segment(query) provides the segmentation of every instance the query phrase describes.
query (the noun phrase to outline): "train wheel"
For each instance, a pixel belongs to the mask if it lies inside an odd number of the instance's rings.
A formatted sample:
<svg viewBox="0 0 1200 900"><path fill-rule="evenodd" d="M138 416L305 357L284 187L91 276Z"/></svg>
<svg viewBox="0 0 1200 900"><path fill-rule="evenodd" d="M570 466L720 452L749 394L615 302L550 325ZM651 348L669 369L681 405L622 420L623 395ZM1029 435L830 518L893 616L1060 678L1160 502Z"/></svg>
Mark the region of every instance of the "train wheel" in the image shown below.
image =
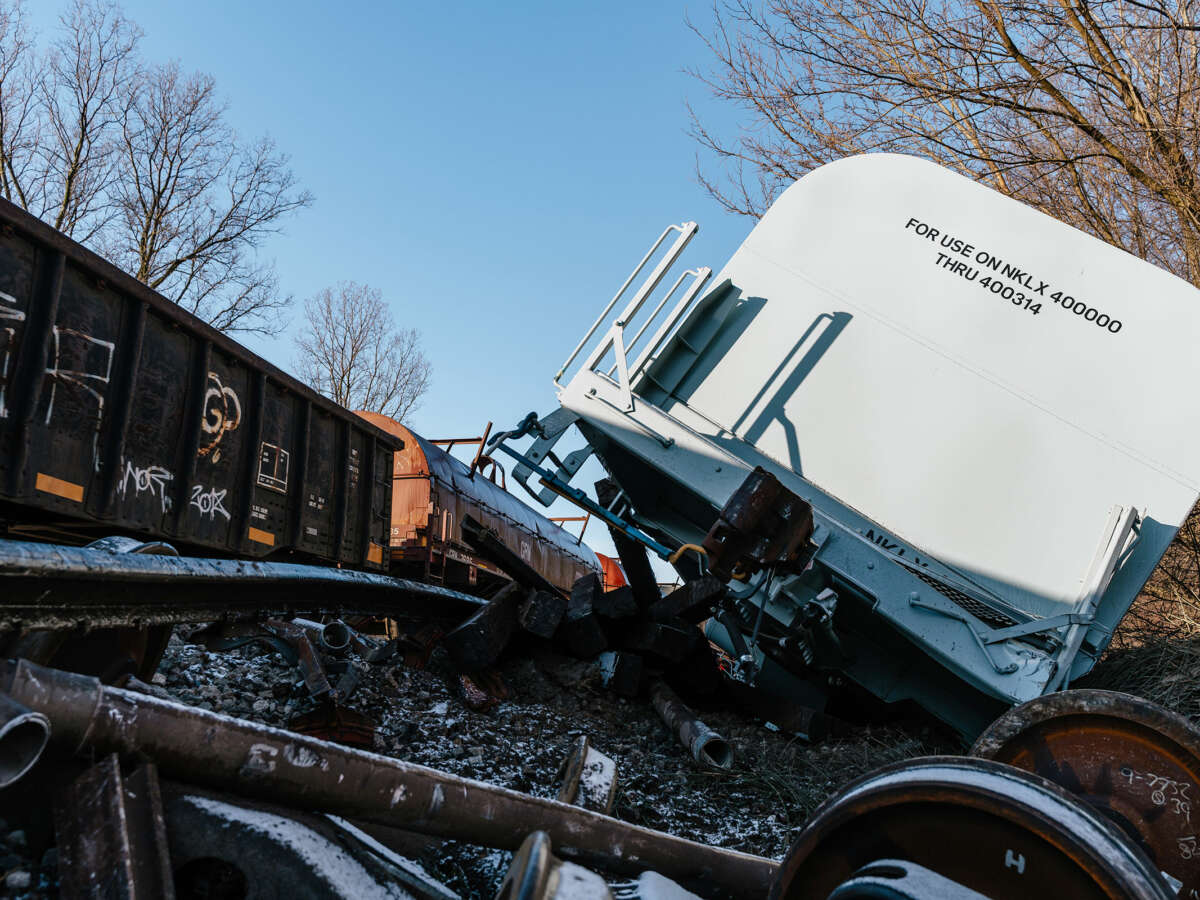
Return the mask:
<svg viewBox="0 0 1200 900"><path fill-rule="evenodd" d="M1200 898L1200 808L1196 808L1197 822L1192 823L1193 804L1200 801L1200 731L1182 717L1144 699L1122 693L1093 690L1072 690L1040 697L1011 710L995 721L976 742L971 754L1011 765L1047 778L1095 808L1112 821L1166 874L1180 883L1179 898Z"/></svg>
<svg viewBox="0 0 1200 900"><path fill-rule="evenodd" d="M1095 811L1045 779L992 761L960 757L928 757L890 766L862 778L820 808L789 851L770 893L771 900L816 900L875 897L1012 900L1108 898L1112 900L1166 900L1175 896L1146 857Z"/></svg>

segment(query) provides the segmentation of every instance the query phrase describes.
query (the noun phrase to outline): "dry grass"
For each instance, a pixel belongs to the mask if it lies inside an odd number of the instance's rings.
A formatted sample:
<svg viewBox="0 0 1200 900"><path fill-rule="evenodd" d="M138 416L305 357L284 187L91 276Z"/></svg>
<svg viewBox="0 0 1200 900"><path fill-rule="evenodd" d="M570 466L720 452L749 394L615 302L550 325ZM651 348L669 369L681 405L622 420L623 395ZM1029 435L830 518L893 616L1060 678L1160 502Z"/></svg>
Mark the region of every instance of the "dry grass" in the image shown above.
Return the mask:
<svg viewBox="0 0 1200 900"><path fill-rule="evenodd" d="M741 743L743 754L738 767L726 777L750 789L775 793L782 810L787 810L790 820L801 823L824 801L854 780L885 765L921 756L961 752L960 748L927 729L921 735L901 727L864 727L841 739L831 739L811 745L795 740L782 752L757 747L751 742Z"/></svg>
<svg viewBox="0 0 1200 900"><path fill-rule="evenodd" d="M1140 645L1112 649L1085 679L1080 680L1075 686L1121 691L1146 698L1195 721L1200 720L1200 635L1194 632L1183 636L1159 636L1143 639Z"/></svg>

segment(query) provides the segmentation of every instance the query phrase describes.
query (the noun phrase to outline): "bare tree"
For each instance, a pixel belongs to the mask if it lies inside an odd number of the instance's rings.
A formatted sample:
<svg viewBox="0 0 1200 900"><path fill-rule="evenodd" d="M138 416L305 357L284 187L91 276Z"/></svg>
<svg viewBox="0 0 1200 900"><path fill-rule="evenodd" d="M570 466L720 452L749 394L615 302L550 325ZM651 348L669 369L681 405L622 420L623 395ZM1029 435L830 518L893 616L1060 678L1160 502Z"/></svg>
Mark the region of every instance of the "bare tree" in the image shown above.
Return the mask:
<svg viewBox="0 0 1200 900"><path fill-rule="evenodd" d="M214 79L204 74L185 75L174 63L146 69L127 98L121 121L120 176L109 192L117 217L104 235L107 254L139 279L224 331L272 331L289 299L279 295L273 268L259 263L253 253L264 237L279 230L280 218L313 202L310 194L298 189L286 159L268 138L243 146L225 120L226 107L216 98Z"/></svg>
<svg viewBox="0 0 1200 900"><path fill-rule="evenodd" d="M26 27L21 1L0 0L0 193L81 242L87 243L147 284L225 332L276 332L290 299L279 294L274 268L257 257L263 239L279 230L284 217L312 203L311 195L300 189L285 157L268 137L246 143L233 132L211 76L183 73L177 64L145 65L138 55L140 32L111 0L74 0L60 19L59 37L41 53Z"/></svg>
<svg viewBox="0 0 1200 900"><path fill-rule="evenodd" d="M382 413L402 422L419 407L422 398L430 386L431 366L421 350L419 331L397 327L380 290L350 280L320 291L305 302L305 328L296 338L298 376L319 392L348 408Z"/></svg>
<svg viewBox="0 0 1200 900"><path fill-rule="evenodd" d="M746 0L731 0L718 10L713 34L705 36L716 66L700 76L719 98L737 105L746 115L740 134L721 135L693 111L693 133L727 168L727 180L700 175L703 184L731 211L758 216L788 184L815 166L855 152L892 151L920 155L963 173L1200 285L1200 22L1200 0L1051 0L1042 4L1011 0L770 0L766 8ZM1116 647L1200 632L1200 511L1195 508L1117 634Z"/></svg>
<svg viewBox="0 0 1200 900"><path fill-rule="evenodd" d="M75 0L60 19L62 31L43 61L35 99L42 111L38 158L40 165L31 169L26 195L35 213L58 229L86 243L95 237L111 217L106 193L117 173L115 136L121 103L138 80L136 52L141 33L111 0Z"/></svg>
<svg viewBox="0 0 1200 900"><path fill-rule="evenodd" d="M37 112L37 81L33 42L24 19L23 5L19 3L10 8L0 8L0 192L5 198L26 208L30 205L28 187L40 140L40 122Z"/></svg>
<svg viewBox="0 0 1200 900"><path fill-rule="evenodd" d="M693 113L693 134L727 166L728 180L700 175L707 188L731 210L755 216L789 183L816 165L856 152L893 151L922 155L984 182L1200 285L1200 186L1196 170L1200 140L1200 0L1062 0L1032 4L1007 0L772 0L764 8L749 0L732 0L717 11L715 30L705 38L716 59L713 69L700 75L718 97L736 104L746 115L741 133L726 137Z"/></svg>

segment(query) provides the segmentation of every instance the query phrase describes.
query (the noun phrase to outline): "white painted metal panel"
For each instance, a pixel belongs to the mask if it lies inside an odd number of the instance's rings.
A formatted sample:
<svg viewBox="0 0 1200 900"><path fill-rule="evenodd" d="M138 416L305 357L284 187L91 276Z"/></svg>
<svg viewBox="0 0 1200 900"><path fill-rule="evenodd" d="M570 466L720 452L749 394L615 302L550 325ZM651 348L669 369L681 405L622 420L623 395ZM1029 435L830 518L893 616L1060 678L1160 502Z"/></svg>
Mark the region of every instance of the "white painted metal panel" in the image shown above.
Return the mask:
<svg viewBox="0 0 1200 900"><path fill-rule="evenodd" d="M916 158L881 154L845 159L812 172L782 194L714 282L730 278L744 300L765 303L702 380L687 387L689 406L935 557L972 574L1031 612L1048 616L1075 607L1113 505L1133 506L1158 524L1159 539L1180 524L1200 493L1200 406L1191 399L1200 378L1200 291L1163 271L969 180ZM1064 309L1063 297L1075 298L1097 313ZM982 283L989 275L1000 282L999 295Z"/></svg>

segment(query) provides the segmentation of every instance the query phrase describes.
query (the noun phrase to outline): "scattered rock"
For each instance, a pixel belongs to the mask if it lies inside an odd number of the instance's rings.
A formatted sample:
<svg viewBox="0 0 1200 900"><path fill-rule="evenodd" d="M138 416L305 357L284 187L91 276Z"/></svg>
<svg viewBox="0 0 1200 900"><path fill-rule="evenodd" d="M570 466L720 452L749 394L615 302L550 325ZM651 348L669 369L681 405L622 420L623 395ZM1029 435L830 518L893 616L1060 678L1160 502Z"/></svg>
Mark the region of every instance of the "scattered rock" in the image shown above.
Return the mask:
<svg viewBox="0 0 1200 900"><path fill-rule="evenodd" d="M444 650L434 650L425 669L379 665L367 667L349 706L378 722L376 752L551 799L557 794L559 765L582 733L616 765L619 788L613 814L630 823L656 828L712 844L777 858L784 854L810 812L840 786L882 764L913 756L961 749L897 729L863 729L836 742L807 747L786 732L770 733L759 721L726 709L703 709L703 720L737 747L739 767L718 780L698 769L645 700L621 698L601 686L597 663L548 653L502 661L498 668L509 693L488 713L471 712L456 696L457 673ZM152 684L167 685L180 701L208 709L231 708L244 718L277 727L312 704L292 667L278 655L248 648L208 653L175 637ZM438 842L422 862L432 874L465 897L494 896L512 855L452 842ZM25 848L25 836L0 823L0 856L7 850L12 860L0 859L0 872L21 873L30 881L20 890L5 880L5 890L39 898L55 896L57 854L52 849L37 862Z"/></svg>
<svg viewBox="0 0 1200 900"><path fill-rule="evenodd" d="M13 891L22 891L30 888L32 882L31 873L23 869L13 869L7 873L4 880L6 888Z"/></svg>

